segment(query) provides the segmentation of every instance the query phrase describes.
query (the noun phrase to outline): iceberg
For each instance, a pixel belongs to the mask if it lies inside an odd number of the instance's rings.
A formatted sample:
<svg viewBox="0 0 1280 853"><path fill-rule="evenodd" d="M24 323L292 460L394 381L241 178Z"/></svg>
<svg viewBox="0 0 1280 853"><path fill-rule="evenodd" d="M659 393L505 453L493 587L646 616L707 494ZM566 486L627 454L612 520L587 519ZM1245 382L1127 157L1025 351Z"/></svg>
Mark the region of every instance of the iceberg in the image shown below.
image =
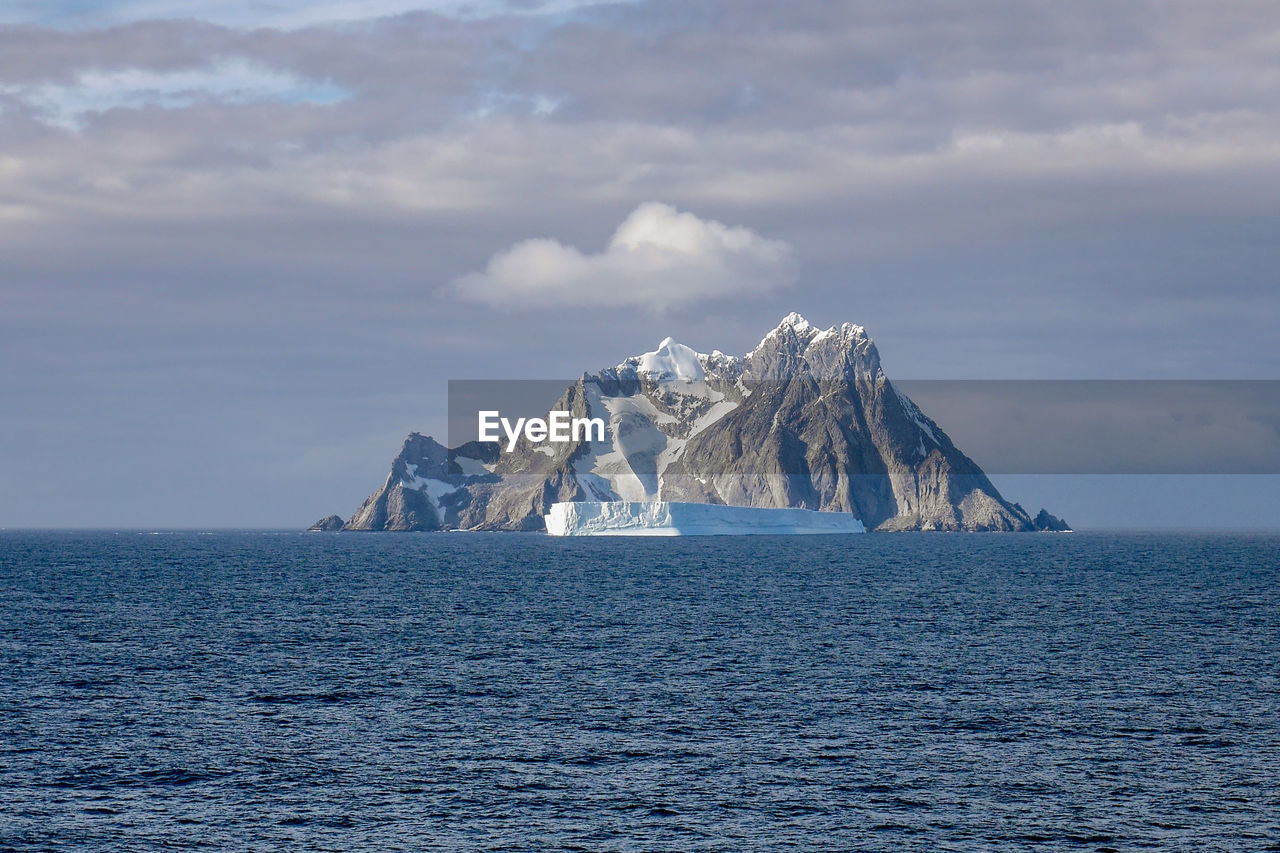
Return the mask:
<svg viewBox="0 0 1280 853"><path fill-rule="evenodd" d="M594 536L777 535L866 533L862 521L847 513L814 511L792 508L762 508L699 503L659 501L651 502L609 501L605 502L558 502L552 504L544 518L547 533L556 536Z"/></svg>

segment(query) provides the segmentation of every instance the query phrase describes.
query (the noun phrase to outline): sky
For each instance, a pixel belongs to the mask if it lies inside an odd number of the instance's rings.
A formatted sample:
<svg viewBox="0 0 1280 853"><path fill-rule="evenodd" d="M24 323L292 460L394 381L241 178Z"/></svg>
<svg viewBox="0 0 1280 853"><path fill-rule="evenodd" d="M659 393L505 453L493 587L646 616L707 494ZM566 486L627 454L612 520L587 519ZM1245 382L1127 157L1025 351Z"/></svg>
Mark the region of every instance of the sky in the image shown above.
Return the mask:
<svg viewBox="0 0 1280 853"><path fill-rule="evenodd" d="M0 7L0 527L295 527L334 511L345 517L381 480L407 431L444 434L447 380L572 377L653 348L666 335L703 350L745 353L790 310L821 326L860 322L876 340L888 375L904 379L1280 379L1280 144L1280 12L1271 0L1228 2L705 2L222 0L19 0ZM1006 496L1096 525L1275 524L1280 496L1275 477L1153 479L1009 479Z"/></svg>

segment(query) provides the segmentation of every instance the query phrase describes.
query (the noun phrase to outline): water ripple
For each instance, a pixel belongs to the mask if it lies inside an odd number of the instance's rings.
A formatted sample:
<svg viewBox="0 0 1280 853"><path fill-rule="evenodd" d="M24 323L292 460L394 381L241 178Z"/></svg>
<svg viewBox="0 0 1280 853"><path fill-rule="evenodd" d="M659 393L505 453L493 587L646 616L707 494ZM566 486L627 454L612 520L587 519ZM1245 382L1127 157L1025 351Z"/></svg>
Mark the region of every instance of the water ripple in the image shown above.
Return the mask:
<svg viewBox="0 0 1280 853"><path fill-rule="evenodd" d="M314 536L263 533L154 536L0 533L0 851L213 849L416 850L1280 850L1280 538L1264 535L888 536L645 541L557 540L528 535Z"/></svg>

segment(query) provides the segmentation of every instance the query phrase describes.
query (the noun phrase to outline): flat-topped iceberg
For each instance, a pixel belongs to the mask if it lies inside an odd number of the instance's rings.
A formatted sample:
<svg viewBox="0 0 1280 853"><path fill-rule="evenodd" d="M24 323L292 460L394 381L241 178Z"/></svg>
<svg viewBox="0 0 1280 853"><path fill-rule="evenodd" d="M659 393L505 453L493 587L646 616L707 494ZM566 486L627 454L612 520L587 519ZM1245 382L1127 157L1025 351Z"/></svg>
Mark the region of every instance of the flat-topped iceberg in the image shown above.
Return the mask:
<svg viewBox="0 0 1280 853"><path fill-rule="evenodd" d="M846 534L866 532L860 520L847 513L823 512L792 508L763 508L697 503L659 501L654 502L612 501L608 502L560 502L552 504L544 519L548 534L560 536L611 535L641 536Z"/></svg>

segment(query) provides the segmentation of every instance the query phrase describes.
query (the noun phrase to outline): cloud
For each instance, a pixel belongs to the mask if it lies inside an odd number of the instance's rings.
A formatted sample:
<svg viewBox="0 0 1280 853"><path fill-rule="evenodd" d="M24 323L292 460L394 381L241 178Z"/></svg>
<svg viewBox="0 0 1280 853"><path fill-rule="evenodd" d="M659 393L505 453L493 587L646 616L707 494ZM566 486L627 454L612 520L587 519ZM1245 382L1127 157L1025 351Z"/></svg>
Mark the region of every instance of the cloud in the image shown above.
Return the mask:
<svg viewBox="0 0 1280 853"><path fill-rule="evenodd" d="M483 272L469 274L454 280L450 290L461 298L497 306L530 305L644 306L657 310L710 298L758 295L796 283L797 266L792 248L785 242L768 239L747 228L727 226L655 201L639 205L617 228L604 251L591 255L552 239L526 239L492 256Z"/></svg>
<svg viewBox="0 0 1280 853"><path fill-rule="evenodd" d="M155 497L157 447L180 466L201 423L227 453L265 471L258 412L277 411L281 448L322 424L313 445L378 424L431 431L447 378L512 375L568 376L647 348L662 335L739 352L791 309L822 322L860 321L876 335L894 377L1280 377L1274 230L1280 215L1279 17L1265 0L1220 4L1087 0L1072 4L999 3L999 12L944 0L775 3L753 0L650 0L564 12L538 0L423 2L425 10L388 19L412 0L10 0L0 13L0 400L0 519L104 524L100 506L75 513L80 457L64 453L84 423L94 423L111 504L148 523L272 523L299 485L211 486L235 519ZM747 293L771 264L714 243L704 252L652 251L679 269L653 274L605 243L617 222L642 199L657 199L786 241L804 261L804 283L751 298L725 297L661 317L632 308L655 287L670 305L716 285ZM567 335L565 311L496 312L485 300L537 268L487 271L493 252L531 234L558 237L523 251L573 275L507 299L513 304L597 304ZM367 470L315 506L313 518L366 491L387 460L374 452ZM420 299L475 270L471 299ZM320 110L309 104L330 80L349 96ZM154 411L191 413L169 436ZM237 412L256 424L237 435L225 422ZM242 398L249 377L264 384L260 399ZM156 408L120 404L125 389ZM376 17L358 25L310 23Z"/></svg>
<svg viewBox="0 0 1280 853"><path fill-rule="evenodd" d="M581 7L597 5L601 0L442 0L289 0L285 2L264 3L258 0L108 0L87 4L74 0L20 0L0 11L0 24L32 24L70 28L110 25L148 20L183 19L204 21L232 27L293 29L321 24L360 21L424 10L440 15L466 19L481 19L506 15L540 16L565 14Z"/></svg>
<svg viewBox="0 0 1280 853"><path fill-rule="evenodd" d="M294 74L243 58L225 58L201 67L166 70L127 68L111 70L87 69L78 71L69 83L48 82L35 85L0 85L0 90L32 109L44 120L63 127L78 128L87 115L105 112L112 109L156 107L179 110L202 101L233 104L266 101L293 103L332 103L347 97L342 89L331 84L306 80Z"/></svg>

